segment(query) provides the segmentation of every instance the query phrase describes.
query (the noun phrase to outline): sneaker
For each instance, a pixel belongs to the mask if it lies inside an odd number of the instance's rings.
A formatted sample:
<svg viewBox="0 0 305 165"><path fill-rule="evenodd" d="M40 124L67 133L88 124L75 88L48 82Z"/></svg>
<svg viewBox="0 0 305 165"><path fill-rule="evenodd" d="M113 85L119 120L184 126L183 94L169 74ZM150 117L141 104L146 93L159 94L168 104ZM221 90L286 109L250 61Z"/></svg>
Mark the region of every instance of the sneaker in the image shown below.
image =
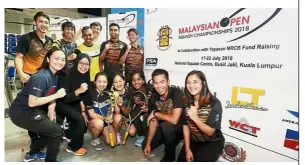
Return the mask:
<svg viewBox="0 0 305 165"><path fill-rule="evenodd" d="M28 151L25 155L24 160L22 161L27 162L35 160L44 160L46 156L46 153L42 152L41 152L31 155L30 156Z"/></svg>
<svg viewBox="0 0 305 165"><path fill-rule="evenodd" d="M67 141L69 144L71 141L71 139L67 138L64 134L62 137L62 139Z"/></svg>
<svg viewBox="0 0 305 165"><path fill-rule="evenodd" d="M121 143L121 138L120 133L117 133L117 145L120 145Z"/></svg>
<svg viewBox="0 0 305 165"><path fill-rule="evenodd" d="M91 140L91 143L95 150L99 151L103 150L102 143L101 145L100 140L98 137L97 139Z"/></svg>
<svg viewBox="0 0 305 165"><path fill-rule="evenodd" d="M66 151L73 154L77 156L81 156L86 154L87 153L87 149L83 148L83 147L76 151L72 151L69 146L68 148L67 146Z"/></svg>
<svg viewBox="0 0 305 165"><path fill-rule="evenodd" d="M135 144L136 146L141 147L142 147L142 143L145 138L145 136L139 136L136 141Z"/></svg>
<svg viewBox="0 0 305 165"><path fill-rule="evenodd" d="M56 161L57 162L64 162L62 160L57 158Z"/></svg>

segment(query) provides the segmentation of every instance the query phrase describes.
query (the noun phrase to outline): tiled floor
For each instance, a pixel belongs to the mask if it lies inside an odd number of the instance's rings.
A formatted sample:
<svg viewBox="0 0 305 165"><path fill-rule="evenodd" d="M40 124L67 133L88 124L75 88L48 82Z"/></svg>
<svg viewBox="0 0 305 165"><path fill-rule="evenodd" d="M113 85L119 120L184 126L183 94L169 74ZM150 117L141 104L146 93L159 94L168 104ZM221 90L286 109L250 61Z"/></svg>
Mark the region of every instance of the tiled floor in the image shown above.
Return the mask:
<svg viewBox="0 0 305 165"><path fill-rule="evenodd" d="M142 150L134 145L136 138L134 137L129 138L127 146L116 146L115 148L111 148L105 145L104 150L100 151L94 150L90 143L91 136L88 132L85 136L84 146L88 149L88 153L83 156L75 156L65 151L66 146L67 142L63 141L60 147L60 151L58 157L59 158L66 162L132 162L139 161L146 162L144 161L153 162L158 162L163 156L164 152L164 148L162 145L154 150L152 156L148 159L144 157ZM28 151L29 143L29 138L26 130L18 128L13 124L9 118L5 118L5 162L20 162L24 159L24 154ZM178 153L180 151L182 144L178 144L176 152ZM7 108L7 103L5 99L5 108ZM15 97L16 93L14 91L13 96Z"/></svg>

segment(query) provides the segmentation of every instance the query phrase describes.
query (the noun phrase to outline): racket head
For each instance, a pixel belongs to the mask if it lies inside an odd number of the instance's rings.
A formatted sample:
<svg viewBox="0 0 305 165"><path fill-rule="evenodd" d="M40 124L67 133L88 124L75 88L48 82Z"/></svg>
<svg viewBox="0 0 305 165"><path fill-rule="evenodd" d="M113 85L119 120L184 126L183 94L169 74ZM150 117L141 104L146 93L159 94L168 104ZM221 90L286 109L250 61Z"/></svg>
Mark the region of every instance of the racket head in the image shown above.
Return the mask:
<svg viewBox="0 0 305 165"><path fill-rule="evenodd" d="M129 116L131 120L133 120L138 117L141 113L141 107L144 105L146 105L146 98L147 98L146 94L141 91L137 91L133 92L130 96L128 103Z"/></svg>
<svg viewBox="0 0 305 165"><path fill-rule="evenodd" d="M113 112L114 110L113 105L114 107L114 96L112 92L102 91L104 92L99 93L97 99L97 106L100 113L99 114L103 116L107 120L108 120L112 119Z"/></svg>

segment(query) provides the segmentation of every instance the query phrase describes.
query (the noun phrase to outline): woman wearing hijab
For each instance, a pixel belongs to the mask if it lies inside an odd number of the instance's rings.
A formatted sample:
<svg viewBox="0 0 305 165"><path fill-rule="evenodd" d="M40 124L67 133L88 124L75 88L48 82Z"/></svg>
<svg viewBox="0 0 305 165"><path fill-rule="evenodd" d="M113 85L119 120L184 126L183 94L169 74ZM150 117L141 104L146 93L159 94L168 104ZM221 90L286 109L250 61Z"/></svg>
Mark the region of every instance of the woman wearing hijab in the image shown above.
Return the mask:
<svg viewBox="0 0 305 165"><path fill-rule="evenodd" d="M82 114L82 108L92 109L91 85L89 69L90 65L90 58L87 54L79 53L75 61L75 65L71 69L68 76L63 76L59 77L59 86L66 89L67 96L57 101L56 112L62 116L66 117L69 122L69 129L67 130L67 134L71 139L67 146L66 151L75 155L81 156L87 153L87 149L83 148L84 134L86 125L85 125L87 121ZM87 107L83 107L84 104Z"/></svg>

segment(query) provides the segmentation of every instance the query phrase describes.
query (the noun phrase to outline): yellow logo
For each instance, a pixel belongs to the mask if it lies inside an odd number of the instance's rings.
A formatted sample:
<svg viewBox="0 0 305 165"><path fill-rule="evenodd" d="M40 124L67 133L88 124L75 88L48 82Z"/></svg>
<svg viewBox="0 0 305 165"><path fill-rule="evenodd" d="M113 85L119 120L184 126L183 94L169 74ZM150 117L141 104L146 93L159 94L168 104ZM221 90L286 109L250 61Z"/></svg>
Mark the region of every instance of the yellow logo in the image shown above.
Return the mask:
<svg viewBox="0 0 305 165"><path fill-rule="evenodd" d="M159 30L157 34L159 38L155 41L159 41L159 45L158 46L159 50L164 51L165 51L170 48L171 44L170 46L170 39L172 39L172 37L170 36L172 32L171 28L166 25L167 26L162 26L160 30Z"/></svg>
<svg viewBox="0 0 305 165"><path fill-rule="evenodd" d="M227 105L224 107L229 108L237 108L250 109L255 110L266 111L269 109L259 106L259 99L260 97L265 95L265 90L263 89L256 89L252 88L238 87L234 86L233 88L232 86L232 91L231 102L229 101L227 101ZM242 93L251 95L251 101L239 100L238 99L238 95Z"/></svg>

